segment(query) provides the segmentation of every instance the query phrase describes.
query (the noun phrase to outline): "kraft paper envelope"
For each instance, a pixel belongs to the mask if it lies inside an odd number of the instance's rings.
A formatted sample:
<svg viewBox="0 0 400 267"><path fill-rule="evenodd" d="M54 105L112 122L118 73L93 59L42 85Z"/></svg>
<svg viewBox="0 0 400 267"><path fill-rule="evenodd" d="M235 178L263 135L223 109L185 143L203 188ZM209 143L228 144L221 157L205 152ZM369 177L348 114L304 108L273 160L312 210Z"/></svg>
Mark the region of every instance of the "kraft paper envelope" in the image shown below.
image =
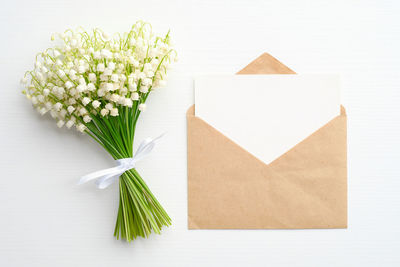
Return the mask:
<svg viewBox="0 0 400 267"><path fill-rule="evenodd" d="M187 112L188 172L188 229L295 229L318 228L347 228L347 123L345 110L341 106L341 114L332 120L268 165L262 162L201 119L194 115L194 105ZM237 74L293 74L296 73L265 52Z"/></svg>

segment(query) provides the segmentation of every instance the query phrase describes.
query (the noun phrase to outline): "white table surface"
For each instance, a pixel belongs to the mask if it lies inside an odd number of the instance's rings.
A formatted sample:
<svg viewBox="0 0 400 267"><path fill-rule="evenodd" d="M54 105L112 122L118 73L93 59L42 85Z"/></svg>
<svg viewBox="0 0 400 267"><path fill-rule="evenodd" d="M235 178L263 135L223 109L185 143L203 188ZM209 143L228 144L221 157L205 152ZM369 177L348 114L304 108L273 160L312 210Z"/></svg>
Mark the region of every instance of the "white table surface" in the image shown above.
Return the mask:
<svg viewBox="0 0 400 267"><path fill-rule="evenodd" d="M164 1L44 0L26 1L2 1L0 12L1 139L0 218L0 266L224 266L355 266L400 266L400 260L400 35L400 2L376 0L311 1L287 0L260 1L172 0ZM349 175L349 230L291 230L187 231L186 109L193 103L193 75L206 72L234 73L265 51L270 53L299 73L331 72L343 74L343 102L348 111ZM147 112L141 117L136 140L168 132L151 156L136 166L173 219L173 226L165 230L161 236L154 235L146 240L140 239L130 244L115 240L113 236L118 194L116 185L100 192L90 185L77 187L76 182L81 175L114 164L107 154L89 138L65 129L59 130L54 121L39 117L20 93L19 78L32 67L35 54L49 46L51 33L81 25L87 28L100 27L112 32L128 30L137 19L149 20L159 33L171 28L180 59L171 73L168 88L152 93Z"/></svg>

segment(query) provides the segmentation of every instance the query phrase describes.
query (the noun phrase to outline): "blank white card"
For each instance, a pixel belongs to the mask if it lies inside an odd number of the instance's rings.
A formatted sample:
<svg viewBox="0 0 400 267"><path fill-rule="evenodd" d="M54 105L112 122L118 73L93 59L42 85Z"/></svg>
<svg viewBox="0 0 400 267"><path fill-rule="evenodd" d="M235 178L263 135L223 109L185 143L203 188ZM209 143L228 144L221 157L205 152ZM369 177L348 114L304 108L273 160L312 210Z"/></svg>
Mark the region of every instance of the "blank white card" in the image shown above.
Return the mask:
<svg viewBox="0 0 400 267"><path fill-rule="evenodd" d="M293 75L206 75L198 76L195 80L195 115L202 119L243 148L265 163L269 164L340 114L340 81L338 75L326 74L295 74Z"/></svg>

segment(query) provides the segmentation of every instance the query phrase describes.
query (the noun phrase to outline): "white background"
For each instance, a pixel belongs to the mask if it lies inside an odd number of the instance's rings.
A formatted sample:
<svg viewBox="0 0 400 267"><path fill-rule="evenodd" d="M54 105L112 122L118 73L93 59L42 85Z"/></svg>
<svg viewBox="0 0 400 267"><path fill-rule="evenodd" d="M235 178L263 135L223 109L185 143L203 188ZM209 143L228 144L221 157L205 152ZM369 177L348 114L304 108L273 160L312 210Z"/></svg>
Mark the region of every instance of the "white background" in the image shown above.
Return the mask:
<svg viewBox="0 0 400 267"><path fill-rule="evenodd" d="M400 266L400 232L400 72L400 2L376 0L310 1L303 0L247 1L186 0L142 1L67 0L1 1L0 18L1 137L0 220L0 266L194 266L366 266ZM206 72L235 73L265 50L298 72L338 72L344 75L343 101L347 109L349 128L349 230L187 231L186 111L193 102L193 75ZM33 64L35 54L49 46L51 33L80 25L87 28L100 27L112 32L128 30L137 19L149 20L157 31L164 32L171 27L180 59L171 73L169 87L154 93L149 100L148 111L141 117L136 140L168 132L151 156L139 163L137 167L174 220L174 225L164 231L161 236L154 235L147 240L140 239L130 244L115 240L112 236L116 215L118 193L116 185L101 192L89 185L75 186L79 176L114 164L109 156L93 141L72 131L56 129L55 122L37 115L20 92L19 79Z"/></svg>

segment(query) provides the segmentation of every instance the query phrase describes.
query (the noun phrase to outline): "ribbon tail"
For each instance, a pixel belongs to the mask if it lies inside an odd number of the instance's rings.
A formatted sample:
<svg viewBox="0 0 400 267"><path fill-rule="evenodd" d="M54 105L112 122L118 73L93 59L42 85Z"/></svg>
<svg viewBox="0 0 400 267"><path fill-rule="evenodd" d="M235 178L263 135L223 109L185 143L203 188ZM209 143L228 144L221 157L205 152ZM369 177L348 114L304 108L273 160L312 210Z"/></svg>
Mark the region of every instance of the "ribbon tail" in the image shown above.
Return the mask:
<svg viewBox="0 0 400 267"><path fill-rule="evenodd" d="M149 154L153 149L155 146L156 141L165 135L165 133L164 133L159 136L153 139L151 138L147 138L144 140L142 142L139 146L135 154L134 159L137 161L141 160L143 158Z"/></svg>
<svg viewBox="0 0 400 267"><path fill-rule="evenodd" d="M118 166L106 169L105 169L88 174L80 178L78 185L80 185L89 181L111 175L111 177L120 173L121 169L121 166Z"/></svg>
<svg viewBox="0 0 400 267"><path fill-rule="evenodd" d="M115 182L124 171L122 171L117 174L111 174L107 176L102 177L97 180L96 181L95 183L98 189L104 189L108 187L110 185Z"/></svg>

